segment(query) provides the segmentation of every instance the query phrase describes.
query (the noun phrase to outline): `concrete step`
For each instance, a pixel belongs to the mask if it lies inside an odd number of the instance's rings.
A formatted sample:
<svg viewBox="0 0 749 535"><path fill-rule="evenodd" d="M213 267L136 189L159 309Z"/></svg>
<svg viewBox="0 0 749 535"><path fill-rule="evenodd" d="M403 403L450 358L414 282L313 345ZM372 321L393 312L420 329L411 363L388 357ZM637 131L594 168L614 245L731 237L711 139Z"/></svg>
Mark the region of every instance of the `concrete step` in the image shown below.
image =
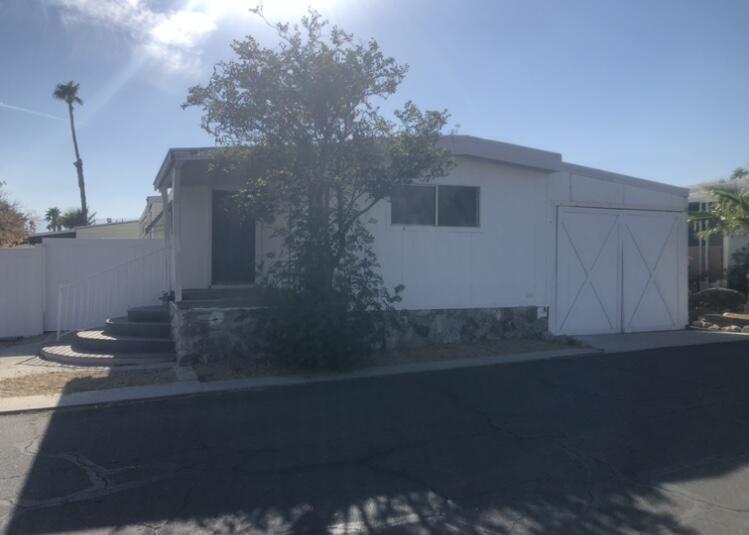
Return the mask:
<svg viewBox="0 0 749 535"><path fill-rule="evenodd" d="M749 325L749 314L729 313L722 314L706 314L704 317L705 321L716 324L722 327L725 326L735 325L742 327Z"/></svg>
<svg viewBox="0 0 749 535"><path fill-rule="evenodd" d="M207 299L211 300L232 297L236 298L241 297L245 298L252 297L263 296L267 290L265 288L241 286L233 287L228 287L197 289L183 289L182 296L182 300L196 300Z"/></svg>
<svg viewBox="0 0 749 535"><path fill-rule="evenodd" d="M183 290L182 296L183 302L189 302L191 306L195 303L195 306L215 306L214 303L224 301L231 301L235 303L241 303L241 306L261 306L266 304L271 301L271 297L272 291L266 288L244 287L230 288L193 289Z"/></svg>
<svg viewBox="0 0 749 535"><path fill-rule="evenodd" d="M70 344L58 344L44 347L40 350L40 357L47 360L63 364L79 366L107 366L148 365L153 364L174 362L176 356L172 353L137 353L115 354L82 351L74 349Z"/></svg>
<svg viewBox="0 0 749 535"><path fill-rule="evenodd" d="M159 323L166 323L170 322L170 316L168 307L165 305L153 305L149 306L133 307L128 310L127 317L128 321L133 322L144 322L148 323L152 322Z"/></svg>
<svg viewBox="0 0 749 535"><path fill-rule="evenodd" d="M131 321L126 317L116 317L107 319L105 324L104 333L111 336L125 336L145 338L169 338L171 335L171 327L169 322L135 322Z"/></svg>
<svg viewBox="0 0 749 535"><path fill-rule="evenodd" d="M180 309L201 308L266 308L266 305L260 303L255 299L230 298L232 299L211 299L189 300L184 300L176 304Z"/></svg>
<svg viewBox="0 0 749 535"><path fill-rule="evenodd" d="M129 353L170 353L174 351L174 344L170 338L156 338L125 336L112 336L107 334L102 330L86 330L76 332L72 340L72 347L76 350L87 352L98 352L110 354Z"/></svg>

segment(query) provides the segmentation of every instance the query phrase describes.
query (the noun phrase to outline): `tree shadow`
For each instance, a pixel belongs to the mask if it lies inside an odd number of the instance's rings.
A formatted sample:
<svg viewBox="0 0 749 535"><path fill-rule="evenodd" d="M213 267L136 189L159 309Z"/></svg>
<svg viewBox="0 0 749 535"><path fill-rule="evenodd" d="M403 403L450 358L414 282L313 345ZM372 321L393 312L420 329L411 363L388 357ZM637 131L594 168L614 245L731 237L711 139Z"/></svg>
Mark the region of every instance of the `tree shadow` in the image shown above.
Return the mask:
<svg viewBox="0 0 749 535"><path fill-rule="evenodd" d="M42 417L44 432L19 451L33 459L5 527L8 533L41 533L95 529L116 531L138 529L169 532L286 533L599 533L660 532L689 534L747 524L743 499L749 486L749 398L744 385L749 369L745 342L617 355L576 358L329 383L76 410L59 410ZM20 416L13 425L27 425Z"/></svg>

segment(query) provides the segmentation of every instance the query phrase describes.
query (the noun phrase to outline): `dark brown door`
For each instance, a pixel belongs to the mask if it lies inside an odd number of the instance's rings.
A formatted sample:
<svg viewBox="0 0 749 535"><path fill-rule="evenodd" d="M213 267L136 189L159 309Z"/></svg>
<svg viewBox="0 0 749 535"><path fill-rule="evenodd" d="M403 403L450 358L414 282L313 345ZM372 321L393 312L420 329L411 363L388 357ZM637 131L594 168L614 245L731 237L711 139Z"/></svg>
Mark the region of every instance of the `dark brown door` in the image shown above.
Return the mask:
<svg viewBox="0 0 749 535"><path fill-rule="evenodd" d="M212 280L214 284L250 283L254 281L255 265L255 223L253 219L244 217L236 205L232 197L237 192L221 190L213 190L212 238Z"/></svg>

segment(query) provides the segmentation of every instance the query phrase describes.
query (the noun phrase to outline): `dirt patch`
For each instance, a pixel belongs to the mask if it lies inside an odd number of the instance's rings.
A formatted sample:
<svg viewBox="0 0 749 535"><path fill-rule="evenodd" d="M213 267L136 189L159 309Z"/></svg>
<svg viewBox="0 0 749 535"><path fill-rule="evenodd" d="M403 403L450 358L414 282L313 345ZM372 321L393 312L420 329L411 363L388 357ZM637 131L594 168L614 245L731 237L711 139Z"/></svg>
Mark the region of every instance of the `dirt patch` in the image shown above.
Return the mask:
<svg viewBox="0 0 749 535"><path fill-rule="evenodd" d="M157 368L142 370L104 370L58 371L46 373L37 373L0 380L0 397L12 397L69 393L165 383L174 382L176 378L172 368Z"/></svg>
<svg viewBox="0 0 749 535"><path fill-rule="evenodd" d="M571 340L544 340L515 339L468 344L454 344L403 349L376 353L372 355L354 359L345 371L401 364L446 361L557 350L574 348L577 344ZM289 367L284 368L273 363L271 359L260 356L245 360L238 359L210 364L198 365L194 367L200 381L205 382L253 377L261 377L287 375L297 375L304 373Z"/></svg>

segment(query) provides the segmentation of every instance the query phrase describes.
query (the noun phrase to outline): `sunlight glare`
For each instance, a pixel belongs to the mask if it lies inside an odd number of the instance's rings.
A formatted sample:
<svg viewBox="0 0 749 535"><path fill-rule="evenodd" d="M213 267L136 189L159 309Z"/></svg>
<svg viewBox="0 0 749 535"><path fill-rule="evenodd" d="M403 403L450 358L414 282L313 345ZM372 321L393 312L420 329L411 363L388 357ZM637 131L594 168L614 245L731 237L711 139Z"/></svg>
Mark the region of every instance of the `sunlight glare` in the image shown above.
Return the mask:
<svg viewBox="0 0 749 535"><path fill-rule="evenodd" d="M305 14L310 7L324 13L333 8L341 0L264 0L262 2L264 15L272 22L282 22L289 19L295 19ZM253 8L260 3L256 0L202 0L197 2L202 11L219 18L236 16L248 13L249 9Z"/></svg>

